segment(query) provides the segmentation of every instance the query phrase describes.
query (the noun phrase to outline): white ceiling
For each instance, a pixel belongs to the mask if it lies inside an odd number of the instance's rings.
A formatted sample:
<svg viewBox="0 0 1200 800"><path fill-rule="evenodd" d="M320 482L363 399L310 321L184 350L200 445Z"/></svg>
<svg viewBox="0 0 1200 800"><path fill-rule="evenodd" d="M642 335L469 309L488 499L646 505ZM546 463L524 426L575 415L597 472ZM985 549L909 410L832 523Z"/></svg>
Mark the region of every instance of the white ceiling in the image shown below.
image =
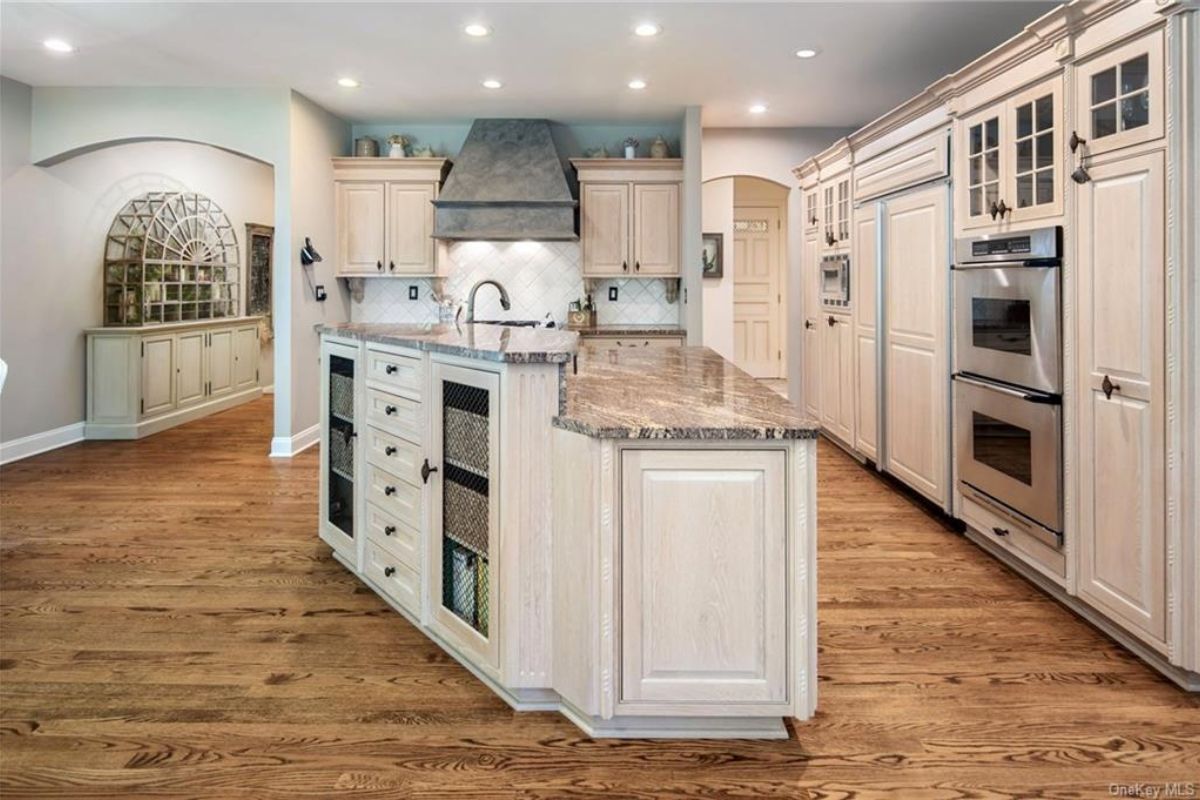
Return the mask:
<svg viewBox="0 0 1200 800"><path fill-rule="evenodd" d="M543 116L566 121L673 118L687 105L702 105L705 126L850 126L868 121L1011 36L1056 3L1019 1L783 3L210 3L6 2L0 5L0 72L34 86L274 86L294 88L347 120L453 121L492 116ZM62 37L78 47L70 56L48 53L40 43L48 37ZM661 24L662 35L647 40L633 35L632 26L645 19ZM486 39L470 39L461 29L471 21L482 21L494 30ZM359 78L362 88L347 91L334 83L341 75ZM801 47L820 48L819 57L802 61L793 55ZM505 82L502 90L485 90L479 82L492 76ZM746 112L752 102L768 103L768 113L756 116ZM635 76L650 84L639 93L625 87Z"/></svg>

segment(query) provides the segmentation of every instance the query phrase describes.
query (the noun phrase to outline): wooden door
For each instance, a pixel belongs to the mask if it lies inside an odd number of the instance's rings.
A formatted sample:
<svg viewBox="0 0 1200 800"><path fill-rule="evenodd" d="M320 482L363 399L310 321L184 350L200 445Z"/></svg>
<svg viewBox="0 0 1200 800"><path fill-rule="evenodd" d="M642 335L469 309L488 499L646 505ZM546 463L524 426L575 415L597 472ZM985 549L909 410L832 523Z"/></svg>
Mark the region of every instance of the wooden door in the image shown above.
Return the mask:
<svg viewBox="0 0 1200 800"><path fill-rule="evenodd" d="M209 339L207 369L210 397L216 397L231 392L234 388L234 329L219 329L211 331L208 335Z"/></svg>
<svg viewBox="0 0 1200 800"><path fill-rule="evenodd" d="M886 202L884 215L885 335L885 455L887 471L944 508L948 495L949 412L949 332L948 313L949 272L946 187L936 186Z"/></svg>
<svg viewBox="0 0 1200 800"><path fill-rule="evenodd" d="M384 270L385 252L385 213L386 195L384 182L336 182L335 203L338 243L338 261L336 267L339 274L349 275L382 274Z"/></svg>
<svg viewBox="0 0 1200 800"><path fill-rule="evenodd" d="M145 417L169 411L175 407L175 368L174 335L167 334L159 336L147 336L142 339L142 362L141 415Z"/></svg>
<svg viewBox="0 0 1200 800"><path fill-rule="evenodd" d="M583 274L591 276L608 276L629 274L632 267L630 249L630 219L631 185L626 183L610 184L587 183L582 188L581 215Z"/></svg>
<svg viewBox="0 0 1200 800"><path fill-rule="evenodd" d="M257 326L249 326L235 329L233 346L234 356L233 379L234 387L239 390L254 387L258 382L258 360L260 347Z"/></svg>
<svg viewBox="0 0 1200 800"><path fill-rule="evenodd" d="M873 203L859 209L855 212L851 287L853 330L851 346L854 355L852 377L854 447L867 458L877 458L877 420L878 406L876 306L877 262L878 204Z"/></svg>
<svg viewBox="0 0 1200 800"><path fill-rule="evenodd" d="M176 338L176 405L181 408L200 402L206 398L204 358L206 334L203 330L179 334Z"/></svg>
<svg viewBox="0 0 1200 800"><path fill-rule="evenodd" d="M813 230L805 234L803 242L802 263L804 318L802 365L803 404L806 412L815 420L820 420L820 312L819 289L820 252L819 231Z"/></svg>
<svg viewBox="0 0 1200 800"><path fill-rule="evenodd" d="M621 657L620 700L622 713L635 713L651 704L728 706L724 714L741 705L787 703L787 603L786 460L783 450L734 451L728 450L630 450L621 454Z"/></svg>
<svg viewBox="0 0 1200 800"><path fill-rule="evenodd" d="M387 253L386 274L407 275L432 275L435 271L435 251L433 238L435 186L431 184L393 182L388 184L387 203Z"/></svg>
<svg viewBox="0 0 1200 800"><path fill-rule="evenodd" d="M679 275L680 269L679 184L635 184L633 188L633 275Z"/></svg>
<svg viewBox="0 0 1200 800"><path fill-rule="evenodd" d="M1156 152L1090 168L1092 180L1080 187L1078 213L1078 403L1075 429L1079 458L1079 595L1157 650L1166 650L1164 371L1164 252L1165 222L1164 155Z"/></svg>
<svg viewBox="0 0 1200 800"><path fill-rule="evenodd" d="M734 207L733 273L734 281L734 360L737 366L757 378L783 378L782 344L781 283L781 224L779 208L757 207Z"/></svg>

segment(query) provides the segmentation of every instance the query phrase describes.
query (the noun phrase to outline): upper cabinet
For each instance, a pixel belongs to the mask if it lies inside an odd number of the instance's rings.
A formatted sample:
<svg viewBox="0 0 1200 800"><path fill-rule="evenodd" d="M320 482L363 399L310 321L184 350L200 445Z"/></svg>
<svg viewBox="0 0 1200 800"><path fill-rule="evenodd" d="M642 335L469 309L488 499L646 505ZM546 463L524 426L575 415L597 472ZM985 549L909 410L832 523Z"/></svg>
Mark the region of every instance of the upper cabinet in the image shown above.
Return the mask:
<svg viewBox="0 0 1200 800"><path fill-rule="evenodd" d="M848 169L836 176L823 180L820 187L822 225L821 230L821 244L823 251L840 250L849 247L851 231L851 174Z"/></svg>
<svg viewBox="0 0 1200 800"><path fill-rule="evenodd" d="M335 206L337 233L337 275L346 277L435 275L437 271L437 246L433 238L434 202L450 163L444 158L385 159L381 158L335 158Z"/></svg>
<svg viewBox="0 0 1200 800"><path fill-rule="evenodd" d="M961 228L1004 227L1010 224L1061 215L1063 208L1062 132L1063 108L1062 76L1056 75L1006 99L983 108L957 122L958 196L957 216Z"/></svg>
<svg viewBox="0 0 1200 800"><path fill-rule="evenodd" d="M682 162L678 159L578 159L571 161L578 172L581 202L580 217L582 270L585 277L676 277L680 275L680 204L682 177Z"/></svg>
<svg viewBox="0 0 1200 800"><path fill-rule="evenodd" d="M1076 67L1076 102L1073 141L1082 146L1082 154L1095 155L1159 139L1164 135L1163 52L1163 31L1158 30L1094 56Z"/></svg>

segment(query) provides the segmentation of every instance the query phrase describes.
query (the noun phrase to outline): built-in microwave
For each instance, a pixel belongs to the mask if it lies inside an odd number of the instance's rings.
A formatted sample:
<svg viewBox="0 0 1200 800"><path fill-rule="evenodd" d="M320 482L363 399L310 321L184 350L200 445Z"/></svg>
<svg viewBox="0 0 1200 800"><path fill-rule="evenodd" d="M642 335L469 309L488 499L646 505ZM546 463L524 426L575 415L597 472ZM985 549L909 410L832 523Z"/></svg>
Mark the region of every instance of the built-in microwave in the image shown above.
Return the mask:
<svg viewBox="0 0 1200 800"><path fill-rule="evenodd" d="M820 272L820 297L822 306L836 308L850 308L850 260L848 255L844 254L826 256L822 258Z"/></svg>

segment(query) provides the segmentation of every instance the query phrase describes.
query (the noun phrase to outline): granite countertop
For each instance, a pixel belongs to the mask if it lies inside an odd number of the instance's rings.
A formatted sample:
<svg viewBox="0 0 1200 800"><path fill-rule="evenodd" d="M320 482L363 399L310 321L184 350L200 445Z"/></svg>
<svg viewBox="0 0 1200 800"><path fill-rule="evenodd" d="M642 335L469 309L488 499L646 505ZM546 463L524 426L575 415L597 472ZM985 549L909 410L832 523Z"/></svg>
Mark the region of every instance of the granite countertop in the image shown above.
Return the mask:
<svg viewBox="0 0 1200 800"><path fill-rule="evenodd" d="M610 350L583 344L579 348L577 374L567 369L563 412L553 421L556 427L600 438L655 439L785 439L816 438L820 424L799 412L787 400L705 346L653 349Z"/></svg>
<svg viewBox="0 0 1200 800"><path fill-rule="evenodd" d="M590 326L574 327L568 328L582 336L603 336L608 335L615 336L619 335L630 336L652 336L657 335L686 336L686 331L682 326L670 324L607 324Z"/></svg>
<svg viewBox="0 0 1200 800"><path fill-rule="evenodd" d="M491 361L514 363L546 363L561 364L570 361L576 352L578 337L576 333L560 329L516 327L485 324L393 324L342 323L319 326L320 332L352 339L374 342Z"/></svg>

